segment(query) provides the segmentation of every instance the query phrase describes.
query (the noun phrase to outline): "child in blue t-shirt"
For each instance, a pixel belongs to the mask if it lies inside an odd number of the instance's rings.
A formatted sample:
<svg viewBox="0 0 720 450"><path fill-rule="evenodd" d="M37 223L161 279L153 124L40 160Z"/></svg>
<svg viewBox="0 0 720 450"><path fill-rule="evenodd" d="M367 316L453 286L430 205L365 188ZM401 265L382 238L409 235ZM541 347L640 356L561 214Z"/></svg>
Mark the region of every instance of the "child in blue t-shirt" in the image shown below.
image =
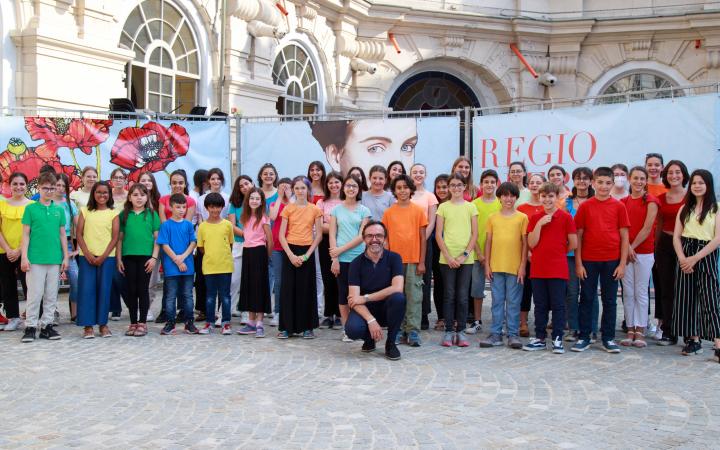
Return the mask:
<svg viewBox="0 0 720 450"><path fill-rule="evenodd" d="M192 223L184 218L188 202L183 194L172 194L169 200L172 215L170 219L162 223L157 240L157 244L162 246L163 252L162 256L164 272L164 299L167 322L160 334L167 335L175 335L175 322L176 308L178 303L182 304L185 316L185 332L189 334L198 334L198 329L194 326L193 309L193 298L192 294L194 273L193 252L196 246L196 237Z"/></svg>

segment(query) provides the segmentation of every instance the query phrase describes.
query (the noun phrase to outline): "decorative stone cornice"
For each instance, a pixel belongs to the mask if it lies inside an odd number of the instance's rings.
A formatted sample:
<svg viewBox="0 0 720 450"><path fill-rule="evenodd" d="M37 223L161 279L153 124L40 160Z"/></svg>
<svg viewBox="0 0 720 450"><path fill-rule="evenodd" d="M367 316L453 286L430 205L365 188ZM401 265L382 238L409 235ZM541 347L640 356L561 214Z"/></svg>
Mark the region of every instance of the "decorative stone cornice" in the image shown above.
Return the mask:
<svg viewBox="0 0 720 450"><path fill-rule="evenodd" d="M342 33L338 40L338 50L341 55L351 58L357 57L367 61L378 62L385 59L386 44L383 40L358 38Z"/></svg>

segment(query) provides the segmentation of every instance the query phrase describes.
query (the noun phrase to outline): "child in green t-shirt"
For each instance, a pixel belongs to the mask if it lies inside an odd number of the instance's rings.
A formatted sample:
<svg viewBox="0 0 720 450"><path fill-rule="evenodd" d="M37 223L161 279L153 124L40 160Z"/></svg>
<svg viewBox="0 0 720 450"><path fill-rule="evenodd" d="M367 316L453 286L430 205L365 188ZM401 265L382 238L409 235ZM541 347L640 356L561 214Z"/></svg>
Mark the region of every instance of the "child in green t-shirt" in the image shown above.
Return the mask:
<svg viewBox="0 0 720 450"><path fill-rule="evenodd" d="M40 197L38 201L27 206L22 219L23 229L21 248L21 268L27 275L28 293L26 311L26 328L21 342L31 342L35 340L37 327L41 329L39 338L57 341L61 337L54 329L53 322L56 309L60 273L66 270L68 263L67 240L65 230L65 211L52 200L57 180L53 173L47 172L40 175L38 182ZM39 317L41 301L43 305L42 317Z"/></svg>

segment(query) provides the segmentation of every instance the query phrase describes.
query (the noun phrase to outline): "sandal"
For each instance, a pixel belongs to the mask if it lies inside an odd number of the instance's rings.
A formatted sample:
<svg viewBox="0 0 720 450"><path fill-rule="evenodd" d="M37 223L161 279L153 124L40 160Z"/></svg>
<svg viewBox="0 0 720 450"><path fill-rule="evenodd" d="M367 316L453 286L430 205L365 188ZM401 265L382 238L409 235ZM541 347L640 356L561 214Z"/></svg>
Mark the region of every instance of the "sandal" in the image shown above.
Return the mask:
<svg viewBox="0 0 720 450"><path fill-rule="evenodd" d="M633 346L639 348L643 348L647 346L647 342L645 341L644 336L640 333L636 333L635 339L633 343Z"/></svg>
<svg viewBox="0 0 720 450"><path fill-rule="evenodd" d="M444 320L440 319L441 320L437 320L435 326L434 325L434 330L439 331L444 331L445 329L445 325Z"/></svg>
<svg viewBox="0 0 720 450"><path fill-rule="evenodd" d="M108 326L107 325L103 325L99 327L99 331L102 338L107 338L112 337L112 334Z"/></svg>
<svg viewBox="0 0 720 450"><path fill-rule="evenodd" d="M620 345L625 346L632 346L635 338L636 333L633 331L628 331L627 334L627 338L624 339L620 341Z"/></svg>
<svg viewBox="0 0 720 450"><path fill-rule="evenodd" d="M130 324L128 327L127 331L125 332L125 336L134 336L138 326L138 324Z"/></svg>
<svg viewBox="0 0 720 450"><path fill-rule="evenodd" d="M94 331L92 327L86 326L85 328L84 326L83 339L92 339L96 336L94 336Z"/></svg>
<svg viewBox="0 0 720 450"><path fill-rule="evenodd" d="M136 337L145 336L147 333L147 325L144 323L138 323L134 333L135 338Z"/></svg>

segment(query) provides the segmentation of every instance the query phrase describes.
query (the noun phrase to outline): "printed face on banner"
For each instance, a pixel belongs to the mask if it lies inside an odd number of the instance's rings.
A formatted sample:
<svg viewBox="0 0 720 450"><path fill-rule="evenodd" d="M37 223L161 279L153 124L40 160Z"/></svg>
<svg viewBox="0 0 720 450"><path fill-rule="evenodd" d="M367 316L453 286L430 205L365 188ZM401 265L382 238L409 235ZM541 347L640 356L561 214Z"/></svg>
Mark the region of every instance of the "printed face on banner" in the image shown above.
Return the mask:
<svg viewBox="0 0 720 450"><path fill-rule="evenodd" d="M367 175L371 167L375 165L386 167L393 161L401 161L407 170L414 163L415 151L418 141L416 119L395 119L391 121L376 119L363 119L365 120L317 122L310 124L313 135L324 150L326 159L332 169L345 174L354 166L360 166Z"/></svg>
<svg viewBox="0 0 720 450"><path fill-rule="evenodd" d="M367 119L313 122L290 121L286 122L248 122L241 125L240 165L239 172L254 177L262 165L269 162L275 165L280 177L292 177L306 174L310 163L317 160L323 162L327 170L334 170L346 175L355 166L361 167L369 179L369 169L376 164L386 168L394 161L401 161L408 173L415 162L423 163L427 167L426 188L431 189L434 177L442 173L448 173L459 152L459 117L453 116L393 119Z"/></svg>

